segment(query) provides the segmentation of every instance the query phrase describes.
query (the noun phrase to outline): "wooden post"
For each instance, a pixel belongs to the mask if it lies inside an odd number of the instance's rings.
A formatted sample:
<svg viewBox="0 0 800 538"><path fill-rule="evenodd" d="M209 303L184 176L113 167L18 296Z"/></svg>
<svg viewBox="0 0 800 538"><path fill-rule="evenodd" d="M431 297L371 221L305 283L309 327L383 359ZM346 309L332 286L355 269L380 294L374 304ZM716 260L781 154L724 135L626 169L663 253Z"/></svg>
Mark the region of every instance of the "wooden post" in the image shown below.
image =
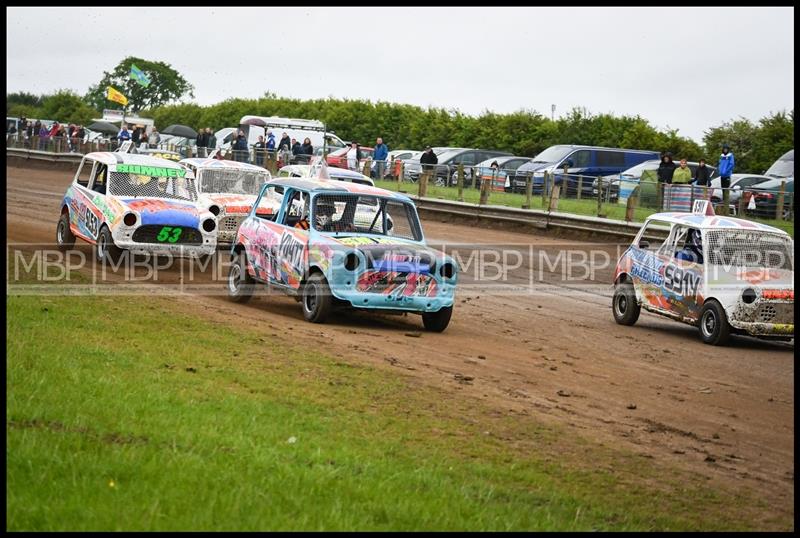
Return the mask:
<svg viewBox="0 0 800 538"><path fill-rule="evenodd" d="M580 200L582 196L583 179L583 175L579 175L578 177L577 194L577 199ZM601 180L602 179L598 177L598 184Z"/></svg>
<svg viewBox="0 0 800 538"><path fill-rule="evenodd" d="M394 156L391 156L388 170L389 172L390 177L393 177L394 171L395 170L394 165ZM386 174L386 171L384 171L384 174ZM382 179L384 178L379 178Z"/></svg>
<svg viewBox="0 0 800 538"><path fill-rule="evenodd" d="M665 182L658 181L656 184L657 188L657 199L656 204L659 211L663 211L664 188Z"/></svg>
<svg viewBox="0 0 800 538"><path fill-rule="evenodd" d="M404 172L404 161L400 161L396 180L399 185L403 180Z"/></svg>
<svg viewBox="0 0 800 538"><path fill-rule="evenodd" d="M372 159L371 158L367 158L364 163L362 174L368 177L372 176L371 175L370 173L371 169L371 163Z"/></svg>
<svg viewBox="0 0 800 538"><path fill-rule="evenodd" d="M741 218L744 216L745 212L745 204L744 200L745 198L744 194L745 194L743 190L738 200L737 211L737 216Z"/></svg>
<svg viewBox="0 0 800 538"><path fill-rule="evenodd" d="M638 195L634 193L631 193L627 200L625 218L625 222L633 222L634 218L635 209L637 204L637 199Z"/></svg>
<svg viewBox="0 0 800 538"><path fill-rule="evenodd" d="M463 195L464 177L464 170L463 163L459 163L457 171L457 200L463 203L464 199Z"/></svg>
<svg viewBox="0 0 800 538"><path fill-rule="evenodd" d="M783 220L783 214L785 199L786 182L784 179L781 183L780 189L778 195L775 218L778 220Z"/></svg>
<svg viewBox="0 0 800 538"><path fill-rule="evenodd" d="M542 205L541 203L542 208L546 208L546 194L549 174L546 170L543 175L542 192Z"/></svg>
<svg viewBox="0 0 800 538"><path fill-rule="evenodd" d="M526 201L524 205L523 204L523 209L530 209L532 202L531 197L532 199L532 178L529 174L526 177L526 184L525 189ZM513 186L512 189L513 191Z"/></svg>
<svg viewBox="0 0 800 538"><path fill-rule="evenodd" d="M597 209L597 217L604 217L606 216L603 210L602 204L603 190L603 182L598 180L598 186Z"/></svg>
<svg viewBox="0 0 800 538"><path fill-rule="evenodd" d="M489 195L489 190L491 185L491 181L481 181L480 189L480 193L479 204L483 205L487 204Z"/></svg>

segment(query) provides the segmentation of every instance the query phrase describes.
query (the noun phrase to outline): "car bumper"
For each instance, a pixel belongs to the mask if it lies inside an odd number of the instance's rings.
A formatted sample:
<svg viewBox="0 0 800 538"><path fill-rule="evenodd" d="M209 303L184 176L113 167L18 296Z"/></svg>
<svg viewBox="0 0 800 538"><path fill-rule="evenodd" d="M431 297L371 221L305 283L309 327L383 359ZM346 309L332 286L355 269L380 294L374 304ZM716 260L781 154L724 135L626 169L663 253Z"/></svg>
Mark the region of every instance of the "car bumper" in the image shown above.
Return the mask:
<svg viewBox="0 0 800 538"><path fill-rule="evenodd" d="M746 322L730 320L730 325L736 329L752 336L777 336L794 337L794 323L774 323L752 322Z"/></svg>
<svg viewBox="0 0 800 538"><path fill-rule="evenodd" d="M794 303L787 301L765 301L761 300L748 305L740 302L728 317L729 323L733 328L753 336L762 336L773 335L790 337L794 335Z"/></svg>
<svg viewBox="0 0 800 538"><path fill-rule="evenodd" d="M350 304L353 308L413 312L423 313L428 312L436 312L445 307L451 307L454 303L455 283L447 283L436 280L436 294L432 296L412 293L406 295L403 286L396 286L390 291L362 291L351 285L337 285L331 286L331 292L334 297Z"/></svg>
<svg viewBox="0 0 800 538"><path fill-rule="evenodd" d="M215 254L216 249L216 241L209 240L202 245L192 245L149 243L143 243L131 241L115 241L116 246L122 249L129 251L134 254L142 254L169 255L177 257L196 257Z"/></svg>

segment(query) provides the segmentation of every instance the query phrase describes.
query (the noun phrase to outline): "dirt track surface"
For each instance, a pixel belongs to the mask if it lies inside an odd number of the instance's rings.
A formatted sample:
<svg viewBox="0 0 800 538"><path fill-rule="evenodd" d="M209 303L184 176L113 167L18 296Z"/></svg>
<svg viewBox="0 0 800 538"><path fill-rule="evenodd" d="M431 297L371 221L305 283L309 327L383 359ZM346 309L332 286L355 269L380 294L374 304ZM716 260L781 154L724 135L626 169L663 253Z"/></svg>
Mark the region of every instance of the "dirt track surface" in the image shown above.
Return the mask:
<svg viewBox="0 0 800 538"><path fill-rule="evenodd" d="M423 332L420 317L343 312L325 326L305 323L298 303L289 297L260 295L246 305L232 304L222 295L177 294L176 307L220 322L234 323L336 355L351 357L446 389L453 398L480 398L498 411L519 413L520 420L551 422L611 446L619 446L690 471L733 489L745 486L757 492L777 513L794 514L794 346L738 337L726 348L703 345L696 329L643 312L635 327L615 325L610 309L611 289L609 284L618 246L555 240L546 236L482 229L425 220L424 227L428 242L449 245L469 240L472 248L484 244L514 244L513 249L526 254L531 246L553 254L561 247L581 251L595 249L609 253L611 264L588 278L563 281L560 270L527 263L511 272L507 283L520 287L517 292L502 291L469 275L463 275L451 324L443 335ZM7 240L12 243L53 243L61 196L72 178L70 172L7 167ZM176 271L168 271L162 281L175 284L182 278ZM79 240L75 247L90 256L91 248Z"/></svg>

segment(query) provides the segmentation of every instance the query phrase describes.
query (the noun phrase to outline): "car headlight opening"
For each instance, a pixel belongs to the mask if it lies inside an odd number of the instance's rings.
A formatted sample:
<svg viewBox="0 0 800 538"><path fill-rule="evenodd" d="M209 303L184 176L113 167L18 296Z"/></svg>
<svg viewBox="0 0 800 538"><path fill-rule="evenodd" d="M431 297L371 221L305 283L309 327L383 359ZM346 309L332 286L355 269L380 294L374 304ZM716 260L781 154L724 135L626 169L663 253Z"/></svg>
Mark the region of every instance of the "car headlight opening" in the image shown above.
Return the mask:
<svg viewBox="0 0 800 538"><path fill-rule="evenodd" d="M442 265L440 269L440 275L446 279L450 279L454 277L456 273L456 268L452 263L448 262Z"/></svg>
<svg viewBox="0 0 800 538"><path fill-rule="evenodd" d="M360 263L358 256L353 252L351 252L345 257L344 264L345 269L349 271L353 271L357 269Z"/></svg>
<svg viewBox="0 0 800 538"><path fill-rule="evenodd" d="M129 212L124 215L123 219L123 223L127 226L131 227L135 225L136 225L138 219L135 213L131 213Z"/></svg>
<svg viewBox="0 0 800 538"><path fill-rule="evenodd" d="M203 230L207 232L211 232L215 230L216 226L216 222L212 219L205 219L202 224Z"/></svg>
<svg viewBox="0 0 800 538"><path fill-rule="evenodd" d="M215 205L211 205L209 208L209 212L211 212L214 216L218 216L220 214L221 210L219 206Z"/></svg>
<svg viewBox="0 0 800 538"><path fill-rule="evenodd" d="M748 288L743 291L742 296L742 301L746 304L752 304L756 300L757 296L757 292L752 288Z"/></svg>

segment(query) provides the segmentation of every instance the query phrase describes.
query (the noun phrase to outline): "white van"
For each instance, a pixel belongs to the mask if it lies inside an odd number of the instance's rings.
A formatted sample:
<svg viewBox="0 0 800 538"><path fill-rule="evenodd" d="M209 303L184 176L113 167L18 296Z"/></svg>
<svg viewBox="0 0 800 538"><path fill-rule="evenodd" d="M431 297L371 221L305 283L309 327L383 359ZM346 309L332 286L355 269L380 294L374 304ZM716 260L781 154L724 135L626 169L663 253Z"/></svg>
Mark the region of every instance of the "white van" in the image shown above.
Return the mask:
<svg viewBox="0 0 800 538"><path fill-rule="evenodd" d="M217 148L230 148L233 137L240 128L248 138L248 145L252 146L257 142L259 136L263 136L266 143L267 138L266 134L270 129L275 137L276 149L284 132L302 144L305 138L309 138L315 150L323 146L325 141L329 152L339 148L345 147L346 143L332 132L326 132L324 124L320 121L303 119L247 115L242 117L238 128L223 128L215 133Z"/></svg>

